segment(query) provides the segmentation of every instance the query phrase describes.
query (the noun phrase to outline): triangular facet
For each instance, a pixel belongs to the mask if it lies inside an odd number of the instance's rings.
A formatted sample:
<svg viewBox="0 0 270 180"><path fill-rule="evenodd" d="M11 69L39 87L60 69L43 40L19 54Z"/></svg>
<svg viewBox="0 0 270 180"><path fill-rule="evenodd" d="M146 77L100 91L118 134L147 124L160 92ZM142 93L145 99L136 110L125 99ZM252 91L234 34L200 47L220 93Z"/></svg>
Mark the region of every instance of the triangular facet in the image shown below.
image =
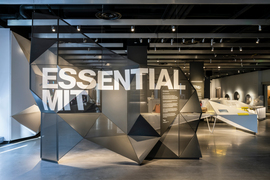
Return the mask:
<svg viewBox="0 0 270 180"><path fill-rule="evenodd" d="M27 39L14 32L12 32L18 43L25 56L29 63L30 59L31 43L32 42Z"/></svg>
<svg viewBox="0 0 270 180"><path fill-rule="evenodd" d="M74 129L83 137L85 137L88 132L100 115L99 113L58 113L59 116L64 120Z"/></svg>
<svg viewBox="0 0 270 180"><path fill-rule="evenodd" d="M183 158L198 158L202 157L202 155L200 149L199 143L197 137L197 135L195 134L183 152L180 157Z"/></svg>
<svg viewBox="0 0 270 180"><path fill-rule="evenodd" d="M121 155L137 162L140 163L135 152L127 135L121 135L117 136L101 137L87 138L87 139L108 149Z"/></svg>
<svg viewBox="0 0 270 180"><path fill-rule="evenodd" d="M33 105L28 108L12 116L15 119L21 124L25 126L35 132L39 132L40 131L41 115L40 111L37 105Z"/></svg>
<svg viewBox="0 0 270 180"><path fill-rule="evenodd" d="M178 118L175 118L176 123L172 123L172 125L168 128L168 132L167 130L162 136L160 140L160 141L165 145L172 151L176 154L178 154L179 144L179 131L178 133L179 129L178 125L177 121L178 123Z"/></svg>
<svg viewBox="0 0 270 180"><path fill-rule="evenodd" d="M179 135L180 146L179 153L181 157L181 154L187 146L191 140L195 133L195 132L191 127L184 119L181 114L180 119L180 126L179 124L180 130L180 137Z"/></svg>
<svg viewBox="0 0 270 180"><path fill-rule="evenodd" d="M196 92L192 94L192 95L184 106L180 112L182 113L183 111L183 113L186 112L194 112L201 113L201 109L198 97Z"/></svg>
<svg viewBox="0 0 270 180"><path fill-rule="evenodd" d="M28 112L24 112L25 110L17 114L12 116L15 120L16 120L21 124L25 126L33 131L37 133L38 132L40 131L41 115L40 111L38 110L37 112L33 112L33 111L26 113ZM30 108L32 109L31 106Z"/></svg>
<svg viewBox="0 0 270 180"><path fill-rule="evenodd" d="M159 133L160 133L160 115L158 114L143 113L141 114L142 116L153 128L154 129Z"/></svg>
<svg viewBox="0 0 270 180"><path fill-rule="evenodd" d="M184 121L185 122L189 124L190 126L194 131L195 133L197 130L197 128L200 120L201 114L202 113L180 113L182 118Z"/></svg>
<svg viewBox="0 0 270 180"><path fill-rule="evenodd" d="M151 136L160 137L159 135L147 121L140 115L137 120L134 124L130 131L128 135L133 136Z"/></svg>
<svg viewBox="0 0 270 180"><path fill-rule="evenodd" d="M57 126L58 128L58 160L61 158L69 151L75 146L83 139L80 134L75 131L68 123L64 121L61 117L57 116L58 122Z"/></svg>
<svg viewBox="0 0 270 180"><path fill-rule="evenodd" d="M155 158L180 158L175 154L165 145L160 141L158 141L154 148L151 151L148 155L147 158L152 158L150 159Z"/></svg>
<svg viewBox="0 0 270 180"><path fill-rule="evenodd" d="M140 165L142 162L149 153L153 148L160 138L158 137L153 137L145 140L137 141L136 139L141 136L128 136L131 143L136 153L139 160ZM145 136L141 138L143 139ZM135 137L135 139L132 138ZM147 137L149 137L148 135Z"/></svg>
<svg viewBox="0 0 270 180"><path fill-rule="evenodd" d="M43 38L44 39L35 38L33 37L31 41L31 50L30 63L32 63L41 55L55 43L58 41L56 40L45 39Z"/></svg>
<svg viewBox="0 0 270 180"><path fill-rule="evenodd" d="M115 136L123 135L126 134L109 119L104 115L102 113L97 120L95 122L85 137L87 139L96 137L100 137Z"/></svg>

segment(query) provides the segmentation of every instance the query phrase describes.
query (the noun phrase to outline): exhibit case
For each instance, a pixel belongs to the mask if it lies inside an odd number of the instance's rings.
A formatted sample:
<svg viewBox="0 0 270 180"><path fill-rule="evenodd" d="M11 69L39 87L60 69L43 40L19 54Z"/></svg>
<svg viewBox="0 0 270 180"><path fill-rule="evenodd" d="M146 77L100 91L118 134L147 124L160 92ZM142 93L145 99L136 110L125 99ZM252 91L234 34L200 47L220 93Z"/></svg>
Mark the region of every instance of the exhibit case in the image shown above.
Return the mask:
<svg viewBox="0 0 270 180"><path fill-rule="evenodd" d="M53 16L34 13L33 17L30 66L30 89L41 112L41 158L45 160L58 161L83 139L96 143L141 164L145 158L201 158L201 153L196 133L201 115L201 108L196 91L179 67L157 67L142 65L111 51L94 41L83 33L63 20Z"/></svg>

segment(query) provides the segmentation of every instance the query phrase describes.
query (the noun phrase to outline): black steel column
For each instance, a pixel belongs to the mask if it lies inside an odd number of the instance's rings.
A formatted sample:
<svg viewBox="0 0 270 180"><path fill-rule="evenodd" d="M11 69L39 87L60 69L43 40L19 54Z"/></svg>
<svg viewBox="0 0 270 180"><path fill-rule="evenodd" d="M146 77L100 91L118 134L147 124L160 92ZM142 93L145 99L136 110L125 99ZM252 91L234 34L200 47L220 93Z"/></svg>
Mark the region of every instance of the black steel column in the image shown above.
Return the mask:
<svg viewBox="0 0 270 180"><path fill-rule="evenodd" d="M142 43L140 43L140 40L129 40L127 43L127 57L131 60L141 65L147 65L147 50L148 46L147 39L144 39Z"/></svg>

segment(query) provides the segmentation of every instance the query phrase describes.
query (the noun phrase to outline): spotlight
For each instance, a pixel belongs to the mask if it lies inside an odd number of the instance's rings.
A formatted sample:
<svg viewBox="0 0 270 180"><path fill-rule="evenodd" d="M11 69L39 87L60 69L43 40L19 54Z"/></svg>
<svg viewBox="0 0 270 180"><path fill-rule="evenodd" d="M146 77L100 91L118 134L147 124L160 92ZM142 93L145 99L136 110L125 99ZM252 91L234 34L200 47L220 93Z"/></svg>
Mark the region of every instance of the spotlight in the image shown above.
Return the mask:
<svg viewBox="0 0 270 180"><path fill-rule="evenodd" d="M154 51L156 51L156 47L155 46Z"/></svg>
<svg viewBox="0 0 270 180"><path fill-rule="evenodd" d="M258 27L258 31L262 31L262 28L260 24Z"/></svg>
<svg viewBox="0 0 270 180"><path fill-rule="evenodd" d="M231 47L231 52L233 52L233 47Z"/></svg>
<svg viewBox="0 0 270 180"><path fill-rule="evenodd" d="M239 69L238 72L239 73L240 73Z"/></svg>
<svg viewBox="0 0 270 180"><path fill-rule="evenodd" d="M205 38L203 38L202 41L203 44L205 42Z"/></svg>
<svg viewBox="0 0 270 180"><path fill-rule="evenodd" d="M152 42L151 41L150 37L148 40L148 43Z"/></svg>
<svg viewBox="0 0 270 180"><path fill-rule="evenodd" d="M242 62L242 59L239 60Z"/></svg>
<svg viewBox="0 0 270 180"><path fill-rule="evenodd" d="M174 33L175 31L176 30L174 25L172 25L171 28Z"/></svg>
<svg viewBox="0 0 270 180"><path fill-rule="evenodd" d="M223 41L222 37L220 40L220 43L224 42Z"/></svg>
<svg viewBox="0 0 270 180"><path fill-rule="evenodd" d="M176 61L177 60L173 61L176 62Z"/></svg>
<svg viewBox="0 0 270 180"><path fill-rule="evenodd" d="M143 41L141 37L140 39L140 43L144 42Z"/></svg>
<svg viewBox="0 0 270 180"><path fill-rule="evenodd" d="M172 38L171 41L171 45L173 45L174 40Z"/></svg>
<svg viewBox="0 0 270 180"><path fill-rule="evenodd" d="M135 27L133 26L131 26L131 32L134 32L135 31Z"/></svg>
<svg viewBox="0 0 270 180"><path fill-rule="evenodd" d="M194 42L194 37L191 41L192 45Z"/></svg>
<svg viewBox="0 0 270 180"><path fill-rule="evenodd" d="M86 43L87 41L88 40L83 38L83 43Z"/></svg>
<svg viewBox="0 0 270 180"><path fill-rule="evenodd" d="M220 69L220 66L218 66L218 69Z"/></svg>
<svg viewBox="0 0 270 180"><path fill-rule="evenodd" d="M159 60L156 61L159 62Z"/></svg>
<svg viewBox="0 0 270 180"><path fill-rule="evenodd" d="M181 50L180 46L178 49L179 53Z"/></svg>
<svg viewBox="0 0 270 180"><path fill-rule="evenodd" d="M210 63L212 63L212 59L210 59Z"/></svg>
<svg viewBox="0 0 270 180"><path fill-rule="evenodd" d="M183 37L182 41L183 45L185 43L185 39Z"/></svg>
<svg viewBox="0 0 270 180"><path fill-rule="evenodd" d="M242 47L239 47L239 51L242 51Z"/></svg>
<svg viewBox="0 0 270 180"><path fill-rule="evenodd" d="M95 40L96 44L98 42L98 38L96 38Z"/></svg>
<svg viewBox="0 0 270 180"><path fill-rule="evenodd" d="M54 26L51 26L52 31L55 32L56 31Z"/></svg>
<svg viewBox="0 0 270 180"><path fill-rule="evenodd" d="M214 47L212 47L211 51L214 51Z"/></svg>
<svg viewBox="0 0 270 180"><path fill-rule="evenodd" d="M214 57L217 57L217 54L214 54Z"/></svg>
<svg viewBox="0 0 270 180"><path fill-rule="evenodd" d="M77 31L81 31L81 26L77 26Z"/></svg>
<svg viewBox="0 0 270 180"><path fill-rule="evenodd" d="M203 68L205 69L205 65Z"/></svg>
<svg viewBox="0 0 270 180"><path fill-rule="evenodd" d="M259 44L259 38L257 38L256 44Z"/></svg>
<svg viewBox="0 0 270 180"><path fill-rule="evenodd" d="M241 63L241 67L243 67L242 61Z"/></svg>
<svg viewBox="0 0 270 180"><path fill-rule="evenodd" d="M212 47L214 43L214 39L211 39L211 45Z"/></svg>
<svg viewBox="0 0 270 180"><path fill-rule="evenodd" d="M162 43L164 43L164 39L162 37L161 42Z"/></svg>
<svg viewBox="0 0 270 180"><path fill-rule="evenodd" d="M236 59L233 60L236 62Z"/></svg>

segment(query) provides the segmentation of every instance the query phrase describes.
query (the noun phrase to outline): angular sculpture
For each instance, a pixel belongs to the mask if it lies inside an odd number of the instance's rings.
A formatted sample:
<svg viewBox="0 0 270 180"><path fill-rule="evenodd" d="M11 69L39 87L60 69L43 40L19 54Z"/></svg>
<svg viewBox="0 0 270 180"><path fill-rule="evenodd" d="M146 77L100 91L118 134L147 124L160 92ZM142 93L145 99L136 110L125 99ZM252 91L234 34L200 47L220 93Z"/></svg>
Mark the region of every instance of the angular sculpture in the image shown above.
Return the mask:
<svg viewBox="0 0 270 180"><path fill-rule="evenodd" d="M145 158L200 158L201 154L196 134L201 114L197 93L180 68L142 66L101 46L60 19L56 17L33 13L33 26L30 62L31 66L30 87L35 100L41 112L41 158L46 160L57 161L83 139L91 141L141 164ZM55 31L51 33L51 27L35 25L35 20L48 19L55 20L54 27ZM173 108L168 107L170 97L174 98ZM71 34L67 39L67 32ZM160 98L162 92L164 97ZM49 37L45 34L49 32Z"/></svg>

